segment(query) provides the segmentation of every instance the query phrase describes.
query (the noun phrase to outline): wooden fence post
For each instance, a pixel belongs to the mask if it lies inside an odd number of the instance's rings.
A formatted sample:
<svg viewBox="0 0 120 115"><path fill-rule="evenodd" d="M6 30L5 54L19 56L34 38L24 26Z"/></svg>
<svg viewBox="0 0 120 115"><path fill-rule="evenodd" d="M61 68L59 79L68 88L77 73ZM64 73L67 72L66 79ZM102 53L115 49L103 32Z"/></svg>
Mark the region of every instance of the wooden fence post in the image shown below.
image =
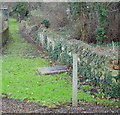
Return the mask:
<svg viewBox="0 0 120 115"><path fill-rule="evenodd" d="M72 106L77 107L78 103L77 105L78 102L77 91L78 88L77 87L77 80L78 82L77 73L77 63L78 57L76 53L73 53L73 75L72 88Z"/></svg>

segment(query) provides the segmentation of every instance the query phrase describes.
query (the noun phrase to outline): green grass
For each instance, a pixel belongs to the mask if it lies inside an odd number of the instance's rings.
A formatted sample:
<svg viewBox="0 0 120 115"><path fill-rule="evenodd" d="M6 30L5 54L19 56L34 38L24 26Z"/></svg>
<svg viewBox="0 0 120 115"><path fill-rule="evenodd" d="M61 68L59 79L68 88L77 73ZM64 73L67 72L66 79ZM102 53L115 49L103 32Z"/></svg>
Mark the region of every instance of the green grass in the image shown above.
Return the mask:
<svg viewBox="0 0 120 115"><path fill-rule="evenodd" d="M19 36L18 31L18 24L15 19L10 19L10 30L12 38L9 42L9 43L6 47L4 52L7 55L3 55L2 60L2 93L4 93L4 95L9 95L10 98L33 101L34 102L47 106L54 106L61 105L65 103L69 103L71 102L72 94L72 88L71 81L72 81L71 77L66 74L66 73L58 75L50 76L52 75L41 75L37 72L37 68L40 67L44 67L49 66L49 62L46 60L39 57L32 58L33 54L36 54L37 52L32 44L27 43L24 39ZM87 102L98 102L108 104L108 105L112 103L113 102L108 100L94 99L91 94L90 96L88 93L83 92L82 88L80 91L79 89L78 96L79 100L84 100Z"/></svg>
<svg viewBox="0 0 120 115"><path fill-rule="evenodd" d="M34 58L30 58L35 51L32 44L27 43L26 41L19 36L18 31L18 24L15 19L10 19L10 30L12 38L10 41L10 42L6 47L6 51L5 49L4 53L8 54L3 56L2 71L2 93L9 94L11 94L11 96L9 97L24 100L28 100L36 102L38 102L41 104L49 106L53 106L58 105L67 101L69 101L70 103L71 97L71 85L72 84L68 83L70 78L67 74L62 74L53 76L45 75L39 75L39 73L37 71L38 67L44 67L49 66L49 62L46 60L38 57Z"/></svg>

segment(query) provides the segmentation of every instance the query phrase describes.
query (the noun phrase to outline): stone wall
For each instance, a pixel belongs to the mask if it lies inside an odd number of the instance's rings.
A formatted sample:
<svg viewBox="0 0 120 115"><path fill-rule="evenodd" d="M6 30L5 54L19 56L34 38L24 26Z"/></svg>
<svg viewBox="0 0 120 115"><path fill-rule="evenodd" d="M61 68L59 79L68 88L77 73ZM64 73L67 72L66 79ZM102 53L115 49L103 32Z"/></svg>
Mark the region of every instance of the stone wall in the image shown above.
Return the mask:
<svg viewBox="0 0 120 115"><path fill-rule="evenodd" d="M0 33L0 36L2 36L2 38L0 38L0 45L1 43L0 48L6 44L6 43L9 38L9 28L8 27L6 28L1 32L3 33Z"/></svg>
<svg viewBox="0 0 120 115"><path fill-rule="evenodd" d="M55 34L54 31L47 29L39 29L36 33L38 34L32 38L36 43L43 47L44 50L53 58L63 64L70 66L72 66L72 55L74 52L78 54L78 75L88 80L94 85L99 86L103 89L106 94L111 95L117 97L119 97L120 87L120 77L119 70L120 68L118 62L119 64L118 57L118 53L110 50L108 51L99 47L93 47L86 43L82 41L78 40L67 40L59 35L60 34ZM28 32L27 28L26 31L27 32ZM24 27L26 27L25 24ZM32 26L31 31L33 27Z"/></svg>
<svg viewBox="0 0 120 115"><path fill-rule="evenodd" d="M0 8L0 47L1 49L3 45L4 46L7 41L9 37L9 30L8 19L7 10L1 10Z"/></svg>

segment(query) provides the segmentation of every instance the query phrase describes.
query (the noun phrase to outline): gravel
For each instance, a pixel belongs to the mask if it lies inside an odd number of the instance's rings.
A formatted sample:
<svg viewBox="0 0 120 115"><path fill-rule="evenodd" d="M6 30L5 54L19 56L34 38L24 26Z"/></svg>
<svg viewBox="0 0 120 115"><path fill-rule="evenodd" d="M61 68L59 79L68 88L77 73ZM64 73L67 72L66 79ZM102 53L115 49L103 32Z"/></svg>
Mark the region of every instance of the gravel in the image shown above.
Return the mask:
<svg viewBox="0 0 120 115"><path fill-rule="evenodd" d="M88 104L87 103L83 105L84 104L80 104L79 107L75 107L77 108L69 106L59 107L54 108L50 107L43 106L36 104L32 102L28 102L15 99L7 98L2 98L2 113L113 113L120 114L120 110L119 108L115 108L105 107L104 105Z"/></svg>

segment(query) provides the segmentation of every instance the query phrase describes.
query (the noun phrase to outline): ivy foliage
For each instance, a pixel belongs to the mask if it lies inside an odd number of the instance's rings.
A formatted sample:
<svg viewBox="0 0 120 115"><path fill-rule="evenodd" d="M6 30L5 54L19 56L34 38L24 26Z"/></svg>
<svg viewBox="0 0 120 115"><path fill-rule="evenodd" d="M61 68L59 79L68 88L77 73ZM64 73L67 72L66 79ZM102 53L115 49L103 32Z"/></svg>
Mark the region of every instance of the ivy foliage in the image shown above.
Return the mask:
<svg viewBox="0 0 120 115"><path fill-rule="evenodd" d="M107 36L106 35L106 31L109 25L108 20L108 6L111 4L107 4L104 8L102 4L103 3L97 3L97 7L98 17L98 24L96 32L97 38L96 36L97 43L101 44L101 42L102 44L104 40Z"/></svg>
<svg viewBox="0 0 120 115"><path fill-rule="evenodd" d="M72 63L73 57L69 55L68 54L68 50L67 46L64 46L64 49L62 53L61 52L60 61L61 62L64 64L68 65L68 66L72 65Z"/></svg>
<svg viewBox="0 0 120 115"><path fill-rule="evenodd" d="M59 56L62 51L62 47L61 43L57 43L59 44L56 44L53 51L52 56L54 59L58 59Z"/></svg>

